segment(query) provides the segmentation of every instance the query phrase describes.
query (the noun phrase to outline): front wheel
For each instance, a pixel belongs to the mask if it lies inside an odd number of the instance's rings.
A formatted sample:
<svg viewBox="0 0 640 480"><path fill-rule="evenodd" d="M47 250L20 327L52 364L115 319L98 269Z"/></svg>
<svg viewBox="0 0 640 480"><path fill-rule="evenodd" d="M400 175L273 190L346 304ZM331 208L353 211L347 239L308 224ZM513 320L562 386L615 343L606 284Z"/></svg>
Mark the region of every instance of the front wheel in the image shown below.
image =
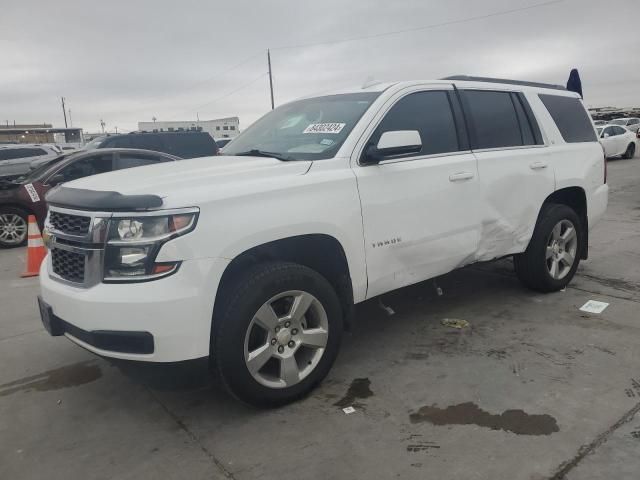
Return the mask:
<svg viewBox="0 0 640 480"><path fill-rule="evenodd" d="M582 230L582 224L578 216L573 209L565 205L557 204L549 204L544 206L538 223L535 228L530 244L525 252L514 256L514 263L516 274L523 284L532 289L543 292L557 291L566 287L573 277L577 269L583 247L582 243L584 236Z"/></svg>
<svg viewBox="0 0 640 480"><path fill-rule="evenodd" d="M257 265L249 269L228 288L219 317L214 319L213 355L218 372L224 384L231 393L242 401L258 406L276 406L291 402L307 394L326 376L338 353L343 327L340 303L335 291L325 278L310 268L293 263L274 262Z"/></svg>
<svg viewBox="0 0 640 480"><path fill-rule="evenodd" d="M10 248L25 245L27 241L28 229L28 214L22 210L11 207L0 207L0 248Z"/></svg>

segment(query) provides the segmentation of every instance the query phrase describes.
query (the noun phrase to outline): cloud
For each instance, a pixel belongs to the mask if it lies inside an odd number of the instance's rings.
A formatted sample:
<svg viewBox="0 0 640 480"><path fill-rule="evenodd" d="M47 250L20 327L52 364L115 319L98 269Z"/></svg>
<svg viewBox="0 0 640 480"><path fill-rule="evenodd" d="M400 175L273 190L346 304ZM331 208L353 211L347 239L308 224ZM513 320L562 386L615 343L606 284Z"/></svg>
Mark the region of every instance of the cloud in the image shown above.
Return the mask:
<svg viewBox="0 0 640 480"><path fill-rule="evenodd" d="M54 2L32 0L5 4L0 19L0 48L3 54L0 82L0 119L21 123L46 122L62 125L59 96L64 95L73 113L74 125L96 132L102 117L110 128L135 129L139 120L160 119L187 119L239 115L244 128L270 109L266 60L266 49L271 47L276 103L281 103L307 94L361 84L369 75L381 80L436 78L457 73L507 77L564 83L572 67L580 68L587 105L640 105L636 56L640 44L631 33L625 42L602 27L615 24L616 31L634 32L637 15L619 15L636 7L636 0L619 0L614 5L596 0L569 0L522 12L403 33L340 43L343 39L411 29L528 6L542 0L418 0L376 1L365 0L306 2L291 0L215 2L188 0L173 2L113 0L109 2L59 0ZM278 48L284 46L335 42L303 48Z"/></svg>

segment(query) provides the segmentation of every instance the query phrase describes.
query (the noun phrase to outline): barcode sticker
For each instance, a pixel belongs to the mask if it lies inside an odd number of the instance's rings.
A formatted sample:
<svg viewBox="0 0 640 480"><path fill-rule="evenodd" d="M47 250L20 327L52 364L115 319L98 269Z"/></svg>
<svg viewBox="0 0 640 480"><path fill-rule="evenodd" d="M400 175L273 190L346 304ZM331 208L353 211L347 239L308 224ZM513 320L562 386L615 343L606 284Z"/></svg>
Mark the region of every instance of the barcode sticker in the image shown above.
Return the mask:
<svg viewBox="0 0 640 480"><path fill-rule="evenodd" d="M29 183L24 186L31 199L33 203L40 201L40 198L36 190L31 183Z"/></svg>
<svg viewBox="0 0 640 480"><path fill-rule="evenodd" d="M311 133L332 134L338 134L345 127L346 123L317 123L315 124L311 124L302 132L305 134Z"/></svg>

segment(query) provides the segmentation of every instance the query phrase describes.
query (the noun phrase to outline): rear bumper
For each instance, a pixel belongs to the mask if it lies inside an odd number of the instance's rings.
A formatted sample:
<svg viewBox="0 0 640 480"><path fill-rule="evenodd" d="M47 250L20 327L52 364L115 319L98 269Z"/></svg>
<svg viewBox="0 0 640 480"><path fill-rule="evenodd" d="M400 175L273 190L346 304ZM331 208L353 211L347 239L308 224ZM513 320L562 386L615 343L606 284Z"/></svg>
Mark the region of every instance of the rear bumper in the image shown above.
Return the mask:
<svg viewBox="0 0 640 480"><path fill-rule="evenodd" d="M49 276L50 262L48 256L42 266L40 274L41 294L42 300L51 308L53 325L59 327L58 334L62 334L79 345L101 356L121 359L154 362L175 362L205 357L209 355L213 307L218 284L227 265L227 260L209 258L185 261L174 275L151 282L124 284L99 284L89 288L79 288L58 282Z"/></svg>

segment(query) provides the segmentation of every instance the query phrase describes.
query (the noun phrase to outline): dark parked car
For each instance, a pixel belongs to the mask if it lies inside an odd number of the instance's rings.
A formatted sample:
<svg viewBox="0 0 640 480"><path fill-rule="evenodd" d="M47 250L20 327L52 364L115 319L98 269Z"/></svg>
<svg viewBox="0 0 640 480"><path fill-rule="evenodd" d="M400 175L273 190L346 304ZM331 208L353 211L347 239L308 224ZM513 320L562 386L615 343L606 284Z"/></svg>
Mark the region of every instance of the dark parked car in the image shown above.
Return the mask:
<svg viewBox="0 0 640 480"><path fill-rule="evenodd" d="M208 133L200 131L184 131L180 132L135 132L127 134L109 135L96 138L85 145L85 150L100 148L135 148L167 153L182 158L192 158L210 156L218 154L219 149L215 141Z"/></svg>
<svg viewBox="0 0 640 480"><path fill-rule="evenodd" d="M153 151L128 149L108 149L76 152L57 157L50 162L35 169L28 174L13 181L0 183L0 248L15 247L26 243L27 235L28 215L34 214L42 230L48 207L44 201L45 193L58 184L88 176L123 169L170 161L181 160L175 156Z"/></svg>

